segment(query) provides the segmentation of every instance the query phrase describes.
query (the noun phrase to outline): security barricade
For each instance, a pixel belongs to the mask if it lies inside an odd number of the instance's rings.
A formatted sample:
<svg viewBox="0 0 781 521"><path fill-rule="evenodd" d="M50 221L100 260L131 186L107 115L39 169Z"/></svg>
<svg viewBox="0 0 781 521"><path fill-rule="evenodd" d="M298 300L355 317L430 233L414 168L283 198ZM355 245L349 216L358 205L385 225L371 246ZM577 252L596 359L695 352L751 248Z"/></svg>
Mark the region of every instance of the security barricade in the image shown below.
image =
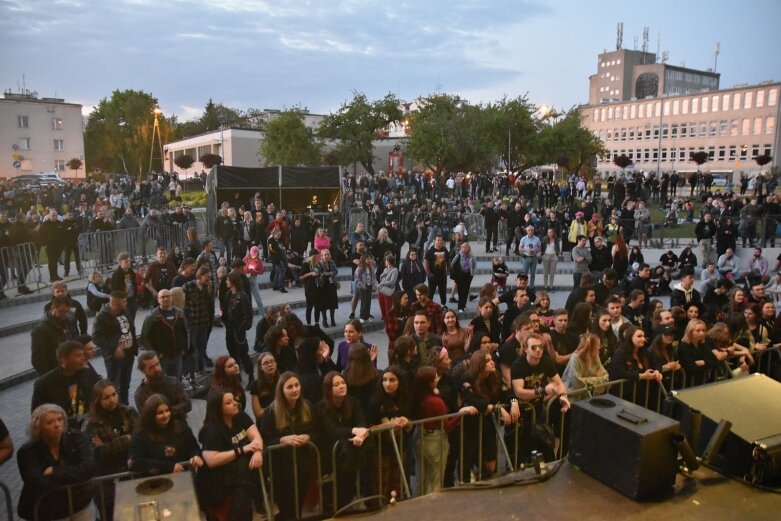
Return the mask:
<svg viewBox="0 0 781 521"><path fill-rule="evenodd" d="M51 499L54 494L65 492L67 496L69 518L75 514L73 503L73 494L74 488L89 486L93 488L93 499L92 503L96 506L100 515L100 519L111 519L113 510L114 492L114 487L118 482L136 478L142 475L130 471L95 477L86 482L58 486L48 491L37 499L33 513L33 520L38 521L41 515L41 508L46 509L46 501Z"/></svg>
<svg viewBox="0 0 781 521"><path fill-rule="evenodd" d="M39 261L39 251L33 242L29 242L13 246L0 248L0 281L2 290L8 290L16 288L25 287L29 284L35 285L36 289L40 288L43 284Z"/></svg>

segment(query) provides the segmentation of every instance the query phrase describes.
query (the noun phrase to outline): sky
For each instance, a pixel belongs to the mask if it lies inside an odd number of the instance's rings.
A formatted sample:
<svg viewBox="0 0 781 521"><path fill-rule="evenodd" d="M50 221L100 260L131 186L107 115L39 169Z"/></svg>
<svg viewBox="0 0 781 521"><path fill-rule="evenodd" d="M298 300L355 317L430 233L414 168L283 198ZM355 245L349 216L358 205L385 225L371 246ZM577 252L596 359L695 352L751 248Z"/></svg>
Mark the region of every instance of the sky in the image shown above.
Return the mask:
<svg viewBox="0 0 781 521"><path fill-rule="evenodd" d="M17 92L23 86L43 97L57 97L83 105L85 113L117 89L141 89L156 96L164 113L185 120L199 117L208 98L233 108L279 109L301 107L322 115L336 110L357 91L378 100L390 91L405 101L443 91L476 103L527 95L532 103L565 110L588 101L588 76L597 72L597 53L616 48L616 23L624 22L623 48L641 48L643 27L649 27L649 51L669 51L669 63L701 69L713 67L716 42L721 43L717 65L722 87L781 79L781 33L776 25L781 18L781 3L776 0L702 0L637 2L629 0L425 0L410 1L321 0L0 0L0 88Z"/></svg>

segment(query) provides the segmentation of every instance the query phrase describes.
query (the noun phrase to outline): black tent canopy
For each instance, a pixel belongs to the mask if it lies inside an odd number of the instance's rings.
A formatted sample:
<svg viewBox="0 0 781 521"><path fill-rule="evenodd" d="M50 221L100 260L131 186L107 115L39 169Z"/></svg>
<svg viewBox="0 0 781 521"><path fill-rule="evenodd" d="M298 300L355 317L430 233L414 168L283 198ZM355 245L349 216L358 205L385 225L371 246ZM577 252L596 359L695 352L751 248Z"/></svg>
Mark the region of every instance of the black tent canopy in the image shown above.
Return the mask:
<svg viewBox="0 0 781 521"><path fill-rule="evenodd" d="M215 165L207 177L206 187L207 195L207 212L211 221L216 215L217 208L225 201L236 207L249 201L256 193L260 193L265 203L274 202L279 207L295 213L303 212L316 200L321 204L327 204L336 200L341 186L341 170L339 166L327 167L306 167L274 166L253 168Z"/></svg>

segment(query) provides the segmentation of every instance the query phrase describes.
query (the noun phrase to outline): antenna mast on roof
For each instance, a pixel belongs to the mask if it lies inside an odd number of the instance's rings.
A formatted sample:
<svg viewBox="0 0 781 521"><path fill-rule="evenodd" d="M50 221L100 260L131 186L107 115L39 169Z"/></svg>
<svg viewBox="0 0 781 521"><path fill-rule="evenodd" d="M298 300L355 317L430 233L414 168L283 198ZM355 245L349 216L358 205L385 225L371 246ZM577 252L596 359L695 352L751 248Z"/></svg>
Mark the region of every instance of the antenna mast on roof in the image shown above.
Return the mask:
<svg viewBox="0 0 781 521"><path fill-rule="evenodd" d="M643 37L642 50L643 55L642 60L642 64L646 64L646 58L645 54L648 52L649 34L649 29L646 25L643 30L642 39Z"/></svg>
<svg viewBox="0 0 781 521"><path fill-rule="evenodd" d="M714 73L718 70L716 68L717 64L718 56L720 52L720 44L721 43L717 42L715 47L714 56L714 64L713 71Z"/></svg>
<svg viewBox="0 0 781 521"><path fill-rule="evenodd" d="M617 25L617 31L616 50L620 50L622 48L623 40L623 22L619 22Z"/></svg>

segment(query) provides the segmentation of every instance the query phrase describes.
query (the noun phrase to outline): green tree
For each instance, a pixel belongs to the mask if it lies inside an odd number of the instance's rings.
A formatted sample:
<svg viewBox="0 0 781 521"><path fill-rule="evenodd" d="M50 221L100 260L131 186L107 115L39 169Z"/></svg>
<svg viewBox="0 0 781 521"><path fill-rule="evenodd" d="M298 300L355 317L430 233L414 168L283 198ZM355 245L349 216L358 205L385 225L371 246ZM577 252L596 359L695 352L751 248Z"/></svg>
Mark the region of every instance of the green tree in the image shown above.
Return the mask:
<svg viewBox="0 0 781 521"><path fill-rule="evenodd" d="M186 154L175 157L174 162L177 167L185 169L185 179L187 175L187 170L192 166L195 161L193 157Z"/></svg>
<svg viewBox="0 0 781 521"><path fill-rule="evenodd" d="M354 98L349 102L345 102L336 113L329 114L324 120L318 130L318 136L323 139L333 140L335 144L332 152L340 165L347 166L359 163L369 172L373 174L373 140L393 122L400 121L403 115L400 106L399 100L392 94L387 94L383 99L371 102L367 98L364 93L354 92Z"/></svg>
<svg viewBox="0 0 781 521"><path fill-rule="evenodd" d="M77 171L82 167L83 163L79 158L75 158L70 159L66 164L69 169L74 171L74 175L76 175L76 171Z"/></svg>
<svg viewBox="0 0 781 521"><path fill-rule="evenodd" d="M709 159L708 153L704 151L700 151L690 154L690 160L696 163L698 167L697 173L698 171L699 173L701 165L708 161Z"/></svg>
<svg viewBox="0 0 781 521"><path fill-rule="evenodd" d="M543 124L538 136L540 147L540 162L547 163L555 162L564 168L579 174L583 168L589 165L598 156L603 156L606 152L604 145L593 133L583 126L583 116L578 108L573 108L559 121L549 124ZM566 157L566 167L562 160Z"/></svg>
<svg viewBox="0 0 781 521"><path fill-rule="evenodd" d="M313 166L321 164L321 146L315 139L313 131L305 126L300 111L292 108L281 112L273 119L266 124L266 130L264 139L260 146L259 155L265 165L308 166Z"/></svg>
<svg viewBox="0 0 781 521"><path fill-rule="evenodd" d="M491 151L500 158L508 170L523 170L538 163L538 145L537 136L539 124L533 117L535 109L526 96L520 96L513 99L504 98L496 103L488 104L484 109L486 121L482 137L490 141Z"/></svg>
<svg viewBox="0 0 781 521"><path fill-rule="evenodd" d="M617 166L622 169L622 173L625 172L625 168L631 165L634 162L625 154L621 154L613 158L613 163Z"/></svg>
<svg viewBox="0 0 781 521"><path fill-rule="evenodd" d="M210 169L215 165L222 164L222 156L215 154L205 154L200 157L200 161L205 168Z"/></svg>
<svg viewBox="0 0 781 521"><path fill-rule="evenodd" d="M498 153L496 142L485 137L491 130L496 114L482 106L471 105L456 96L444 95L433 95L423 100L419 109L410 115L410 133L405 150L409 157L438 174L443 171L474 170L489 166Z"/></svg>
<svg viewBox="0 0 781 521"><path fill-rule="evenodd" d="M105 155L110 158L109 170L116 172L123 172L128 175L143 175L149 167L150 149L152 145L152 135L154 118L153 111L157 104L157 99L150 94L143 91L129 90L115 90L109 98L103 98L89 117L84 132L86 164L99 166L98 158ZM172 134L168 120L161 113L158 117L161 142L166 143ZM156 157L151 169L161 171L163 167L161 158ZM155 136L155 147L160 147Z"/></svg>

